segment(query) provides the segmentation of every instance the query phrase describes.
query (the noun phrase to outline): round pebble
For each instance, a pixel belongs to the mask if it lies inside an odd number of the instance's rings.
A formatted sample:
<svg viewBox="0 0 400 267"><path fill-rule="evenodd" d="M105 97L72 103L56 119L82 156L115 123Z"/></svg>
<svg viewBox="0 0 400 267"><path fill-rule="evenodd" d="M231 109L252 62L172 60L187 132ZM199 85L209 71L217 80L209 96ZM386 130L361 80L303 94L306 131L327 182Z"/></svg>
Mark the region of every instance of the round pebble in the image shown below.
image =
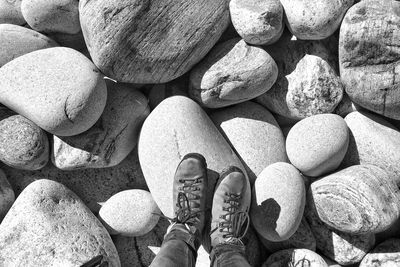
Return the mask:
<svg viewBox="0 0 400 267"><path fill-rule="evenodd" d="M304 174L308 176L317 177L323 174L328 173L336 169L342 161L347 151L349 140L349 130L343 118L338 115L332 114L318 114L302 120L293 126L289 132L286 141L287 154L291 163Z"/></svg>
<svg viewBox="0 0 400 267"><path fill-rule="evenodd" d="M104 203L99 212L99 218L111 234L119 234L125 236L141 236L146 234L152 230L158 222L160 211L151 194L147 191L136 189L126 190L114 195Z"/></svg>

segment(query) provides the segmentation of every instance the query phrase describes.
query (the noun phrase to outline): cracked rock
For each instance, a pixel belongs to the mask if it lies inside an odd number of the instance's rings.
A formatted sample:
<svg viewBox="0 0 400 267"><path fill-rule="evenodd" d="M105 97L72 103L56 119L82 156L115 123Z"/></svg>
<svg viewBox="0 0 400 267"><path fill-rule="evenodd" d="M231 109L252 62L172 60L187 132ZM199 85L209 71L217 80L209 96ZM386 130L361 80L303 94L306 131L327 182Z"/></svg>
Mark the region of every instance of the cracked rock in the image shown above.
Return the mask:
<svg viewBox="0 0 400 267"><path fill-rule="evenodd" d="M108 90L108 96L106 106L102 115L95 125L85 132L78 135L66 137L60 137L54 136L52 155L52 161L55 166L63 170L68 170L88 168L102 168L114 166L120 163L133 149L136 146L141 126L143 122L149 113L148 100L141 92L127 86L115 83L111 81L107 80Z"/></svg>
<svg viewBox="0 0 400 267"><path fill-rule="evenodd" d="M72 49L63 47L55 47L34 51L16 58L0 68L0 102L9 108L29 119L43 129L53 134L64 136L76 135L89 129L97 121L104 109L107 96L106 86L102 76L92 62L82 54Z"/></svg>
<svg viewBox="0 0 400 267"><path fill-rule="evenodd" d="M397 1L385 0L366 0L358 3L349 9L343 21L340 31L339 56L341 78L345 87L347 93L353 102L369 110L393 119L400 119L400 84L399 80L400 66L400 15L399 17L400 3Z"/></svg>
<svg viewBox="0 0 400 267"><path fill-rule="evenodd" d="M232 39L214 47L208 55L191 71L190 76L189 95L202 106L210 108L219 108L243 102L254 98L268 91L275 82L278 75L278 70L275 62L269 54L263 49L259 47L247 45L243 40L237 39Z"/></svg>

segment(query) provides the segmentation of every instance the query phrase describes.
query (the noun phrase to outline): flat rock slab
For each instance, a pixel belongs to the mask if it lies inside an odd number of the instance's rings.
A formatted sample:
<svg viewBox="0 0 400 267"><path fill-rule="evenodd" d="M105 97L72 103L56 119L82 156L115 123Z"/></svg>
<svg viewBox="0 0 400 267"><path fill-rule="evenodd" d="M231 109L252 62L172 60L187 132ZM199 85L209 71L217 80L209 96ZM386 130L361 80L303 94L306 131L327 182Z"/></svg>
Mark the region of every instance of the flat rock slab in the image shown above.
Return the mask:
<svg viewBox="0 0 400 267"><path fill-rule="evenodd" d="M42 179L31 184L21 193L4 219L0 226L0 265L5 266L78 266L99 255L103 255L103 261L107 261L110 266L120 266L120 260L116 249L107 231L100 222L74 193L61 184L50 180Z"/></svg>

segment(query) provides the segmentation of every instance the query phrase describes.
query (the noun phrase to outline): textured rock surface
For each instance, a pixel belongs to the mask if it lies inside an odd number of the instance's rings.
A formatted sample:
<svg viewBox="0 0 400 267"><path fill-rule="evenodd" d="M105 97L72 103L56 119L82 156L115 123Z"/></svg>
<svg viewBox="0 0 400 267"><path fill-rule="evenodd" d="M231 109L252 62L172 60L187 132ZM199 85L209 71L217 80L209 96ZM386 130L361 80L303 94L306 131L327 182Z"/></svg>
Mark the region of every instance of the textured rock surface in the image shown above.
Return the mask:
<svg viewBox="0 0 400 267"><path fill-rule="evenodd" d="M269 54L263 48L247 45L243 40L237 39L233 39L217 45L211 51L196 67L191 70L190 79L189 95L201 105L210 108L218 108L231 105L249 100L258 96L269 90L276 80L278 74L278 70L275 62Z"/></svg>
<svg viewBox="0 0 400 267"><path fill-rule="evenodd" d="M67 170L86 168L102 168L114 166L120 163L133 149L136 145L138 140L141 125L150 112L147 99L141 92L120 84L107 80L108 92L107 102L104 110L100 118L93 127L81 134L68 137L60 137L54 136L52 159L53 164L60 169Z"/></svg>
<svg viewBox="0 0 400 267"><path fill-rule="evenodd" d="M161 213L157 205L148 191L136 189L122 191L114 195L103 204L99 212L99 218L108 230L110 234L119 234L125 236L141 236L146 234L152 230L158 222L159 218L157 214L161 214Z"/></svg>
<svg viewBox="0 0 400 267"><path fill-rule="evenodd" d="M287 158L285 148L285 141L282 132L272 114L266 109L260 105L249 101L234 106L212 112L210 116L215 124L233 148L242 161L245 166L252 185L256 178L264 168L273 163L278 162L286 162Z"/></svg>
<svg viewBox="0 0 400 267"><path fill-rule="evenodd" d="M70 48L57 47L34 51L17 58L0 68L0 102L13 110L29 119L48 132L62 136L78 134L90 128L100 116L106 103L106 86L102 76L93 64L84 55Z"/></svg>
<svg viewBox="0 0 400 267"><path fill-rule="evenodd" d="M277 242L273 242L266 239L261 236L259 236L261 242L269 253L274 253L280 250L295 248L306 249L314 251L316 250L316 241L308 223L305 218L303 218L298 228L294 234L288 239L283 241Z"/></svg>
<svg viewBox="0 0 400 267"><path fill-rule="evenodd" d="M335 71L335 57L321 41L311 41L293 40L291 34L285 31L283 35L275 45L265 47L266 51L271 55L277 64L278 68L278 77L276 83L264 94L257 98L258 102L266 107L273 112L292 119L302 119L309 116L324 113L329 113L333 111L342 99L343 89L340 80Z"/></svg>
<svg viewBox="0 0 400 267"><path fill-rule="evenodd" d="M83 33L91 56L95 64L106 75L122 82L139 83L163 83L173 80L188 71L210 51L229 24L228 0L207 0L203 1L189 0L162 1L158 0L132 0L126 1L110 0L93 1L85 0L79 2L80 19Z"/></svg>
<svg viewBox="0 0 400 267"><path fill-rule="evenodd" d="M389 239L384 242L380 244L369 253L365 256L360 264L360 267L374 267L389 266L387 267L394 266L400 266L400 239Z"/></svg>
<svg viewBox="0 0 400 267"><path fill-rule="evenodd" d="M163 214L170 217L174 215L173 210L173 198L172 190L174 173L178 164L185 154L194 152L202 154L206 159L208 167L208 184L207 205L211 208L213 192L218 175L224 168L230 165L234 165L245 170L239 159L209 118L203 110L192 100L186 97L180 96L175 96L166 99L157 106L149 116L144 123L141 132L138 146L139 158L145 179L152 195L161 210ZM245 200L250 202L250 198Z"/></svg>
<svg viewBox="0 0 400 267"><path fill-rule="evenodd" d="M295 233L299 226L303 215L305 200L305 188L303 180L297 169L288 163L279 162L270 165L263 170L257 178L254 184L252 194L252 204L250 212L251 221L258 234L269 240L274 242L286 240Z"/></svg>
<svg viewBox="0 0 400 267"><path fill-rule="evenodd" d="M373 165L355 165L334 173L312 183L309 192L307 199L309 205L314 206L320 219L329 226L340 231L355 234L377 233L386 230L399 218L400 192L398 188L385 171L378 167Z"/></svg>
<svg viewBox="0 0 400 267"><path fill-rule="evenodd" d="M59 32L71 34L76 34L81 30L79 20L79 12L78 10L79 0L55 0L51 1L43 0L22 0L21 5L21 11L24 18L31 28L40 32Z"/></svg>
<svg viewBox="0 0 400 267"><path fill-rule="evenodd" d="M14 115L0 121L0 160L11 167L19 169L32 170L37 170L43 168L49 160L50 153L49 150L49 141L46 133L31 121L20 115Z"/></svg>
<svg viewBox="0 0 400 267"><path fill-rule="evenodd" d="M330 228L320 220L314 209L311 207L307 206L305 210L305 214L316 240L316 244L317 248L321 253L342 265L349 265L360 262L367 253L374 247L375 241L375 234L368 234L354 235L338 231Z"/></svg>
<svg viewBox="0 0 400 267"><path fill-rule="evenodd" d="M0 3L0 24L7 23L21 25L25 23L25 20L22 15L21 10L21 1L23 0L1 0Z"/></svg>
<svg viewBox="0 0 400 267"><path fill-rule="evenodd" d="M318 114L302 120L292 127L287 136L286 143L287 154L291 163L304 174L308 176L316 177L334 170L340 165L347 151L349 140L349 130L343 118L338 115L332 114Z"/></svg>
<svg viewBox="0 0 400 267"><path fill-rule="evenodd" d="M0 172L0 223L8 211L11 207L15 199L15 195L13 190L5 174L1 169Z"/></svg>
<svg viewBox="0 0 400 267"><path fill-rule="evenodd" d="M0 45L2 48L0 51L0 67L9 62L15 58L33 51L57 46L57 43L48 37L37 32L24 27L10 24L0 24Z"/></svg>
<svg viewBox="0 0 400 267"><path fill-rule="evenodd" d="M270 267L297 266L320 267L328 267L327 263L326 263L322 257L313 251L306 249L288 249L282 250L277 252L270 256L267 260L261 267Z"/></svg>
<svg viewBox="0 0 400 267"><path fill-rule="evenodd" d="M337 28L339 28L341 21L346 12L353 4L354 0L346 0L338 1L324 0L315 2L304 0L280 0L284 8L286 17L286 25L297 38L305 40L317 40L326 38L334 33Z"/></svg>
<svg viewBox="0 0 400 267"><path fill-rule="evenodd" d="M400 184L400 132L396 128L381 117L367 112L352 112L344 118L350 130L350 138L349 147L342 163L343 167L360 164L371 164L376 165L387 171L396 183Z"/></svg>
<svg viewBox="0 0 400 267"><path fill-rule="evenodd" d="M282 34L284 29L283 16L283 8L279 0L252 0L248 1L232 0L229 5L231 18L233 24L236 30L239 34L247 43L257 45L267 45L276 42Z"/></svg>
<svg viewBox="0 0 400 267"><path fill-rule="evenodd" d="M399 69L400 52L399 48L400 44L400 16L399 18L400 3L395 1L366 0L368 1L362 1L350 8L343 20L340 31L340 35L339 56L341 77L346 90L352 101L367 109L391 118L400 119L400 110Z"/></svg>
<svg viewBox="0 0 400 267"><path fill-rule="evenodd" d="M30 184L19 196L0 225L0 262L5 266L73 266L80 265L99 255L103 255L104 259L111 266L121 266L115 246L105 228L75 194L60 183L43 179Z"/></svg>

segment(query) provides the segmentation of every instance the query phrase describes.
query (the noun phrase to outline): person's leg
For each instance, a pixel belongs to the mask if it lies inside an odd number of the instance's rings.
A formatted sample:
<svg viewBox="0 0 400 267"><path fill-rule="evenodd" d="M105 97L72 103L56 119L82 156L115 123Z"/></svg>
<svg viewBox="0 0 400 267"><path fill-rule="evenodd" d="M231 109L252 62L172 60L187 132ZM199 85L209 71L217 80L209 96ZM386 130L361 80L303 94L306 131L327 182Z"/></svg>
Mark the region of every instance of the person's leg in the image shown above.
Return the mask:
<svg viewBox="0 0 400 267"><path fill-rule="evenodd" d="M250 222L248 214L250 204L248 202L250 191L247 185L246 177L240 169L236 167L230 167L222 172L216 189L214 195L212 207L211 240L212 251L210 255L211 261L211 266L216 267L243 267L250 266L245 257L245 247L241 240L246 233Z"/></svg>
<svg viewBox="0 0 400 267"><path fill-rule="evenodd" d="M184 156L177 168L174 179L173 192L175 218L171 219L171 224L168 228L161 249L150 266L155 267L188 267L195 266L197 255L197 250L200 245L200 239L204 226L204 216L207 181L207 168L205 158L199 154L192 153Z"/></svg>

